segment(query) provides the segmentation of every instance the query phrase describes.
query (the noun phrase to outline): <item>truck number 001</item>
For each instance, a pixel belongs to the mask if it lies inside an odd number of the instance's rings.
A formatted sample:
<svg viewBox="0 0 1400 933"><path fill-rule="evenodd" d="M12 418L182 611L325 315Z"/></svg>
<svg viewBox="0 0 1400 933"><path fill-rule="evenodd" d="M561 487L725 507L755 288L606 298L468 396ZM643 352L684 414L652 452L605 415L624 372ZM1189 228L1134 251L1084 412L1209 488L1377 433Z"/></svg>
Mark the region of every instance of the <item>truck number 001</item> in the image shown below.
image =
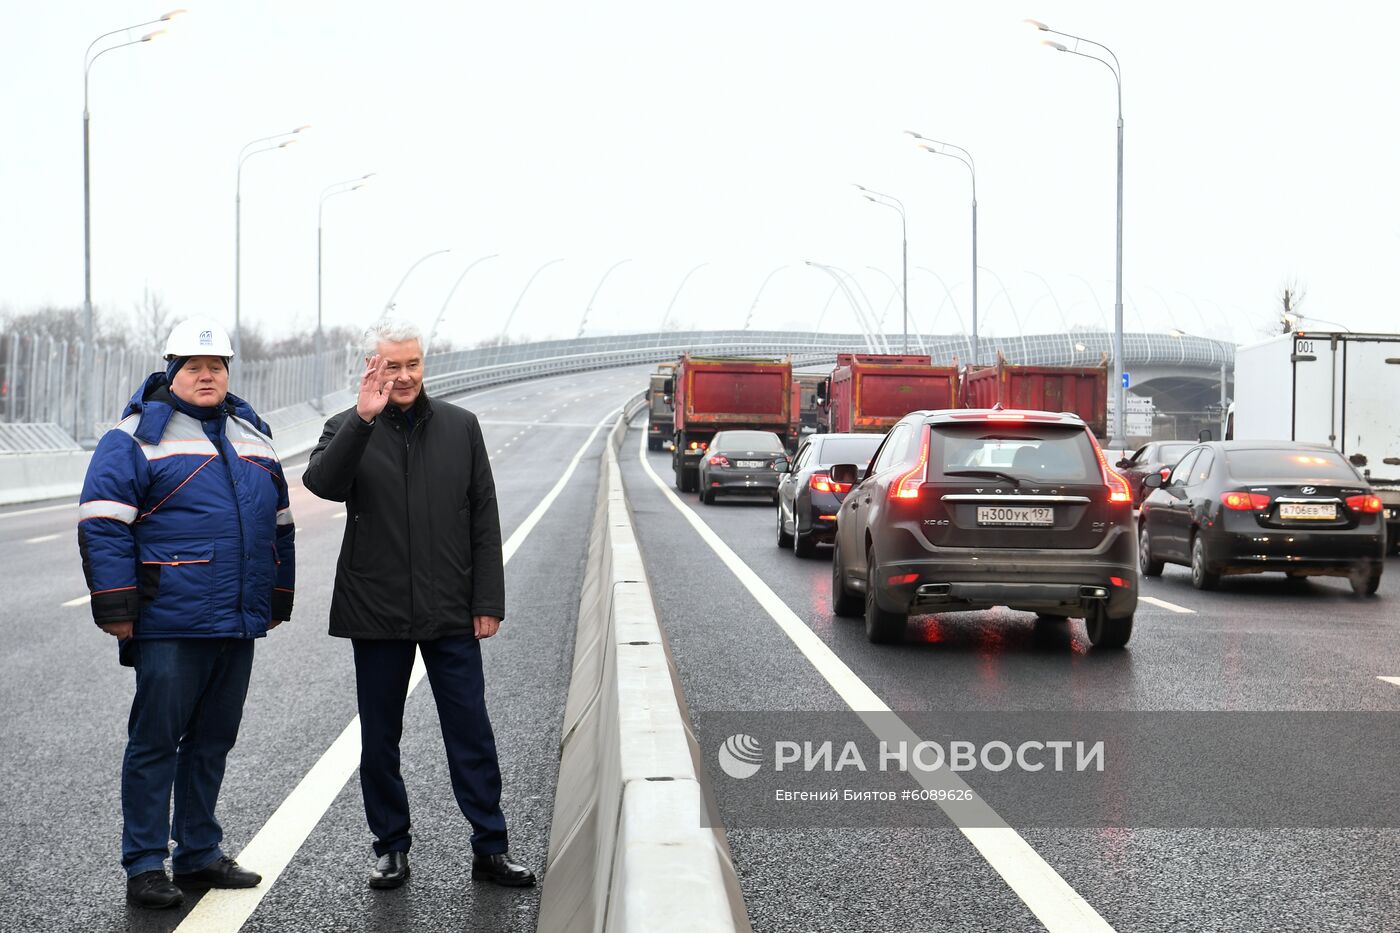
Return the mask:
<svg viewBox="0 0 1400 933"><path fill-rule="evenodd" d="M1312 341L1308 340L1302 340L1297 342L1297 348L1296 352L1303 354L1310 354L1314 353L1314 345Z"/></svg>

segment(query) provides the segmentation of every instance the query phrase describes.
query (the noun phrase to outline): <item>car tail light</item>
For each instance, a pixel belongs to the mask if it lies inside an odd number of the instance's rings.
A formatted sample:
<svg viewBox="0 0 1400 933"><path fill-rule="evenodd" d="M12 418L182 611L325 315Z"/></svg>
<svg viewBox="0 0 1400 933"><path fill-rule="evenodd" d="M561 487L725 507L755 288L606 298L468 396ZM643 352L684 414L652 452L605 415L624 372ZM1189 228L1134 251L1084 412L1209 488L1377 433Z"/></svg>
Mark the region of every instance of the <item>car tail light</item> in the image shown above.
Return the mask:
<svg viewBox="0 0 1400 933"><path fill-rule="evenodd" d="M1380 498L1374 495L1360 495L1349 497L1345 500L1347 506L1350 511L1369 514L1380 513L1383 509L1383 504Z"/></svg>
<svg viewBox="0 0 1400 933"><path fill-rule="evenodd" d="M708 458L708 463L713 466L730 467L730 462L725 455L715 455Z"/></svg>
<svg viewBox="0 0 1400 933"><path fill-rule="evenodd" d="M903 585L915 582L918 578L918 573L907 573L888 577L886 582L890 585Z"/></svg>
<svg viewBox="0 0 1400 933"><path fill-rule="evenodd" d="M1128 586L1127 582L1123 578L1116 576L1110 576L1110 583L1115 587L1120 588L1124 588Z"/></svg>
<svg viewBox="0 0 1400 933"><path fill-rule="evenodd" d="M851 488L851 484L838 483L831 479L830 474L816 473L810 477L809 485L812 490L825 493L847 493Z"/></svg>
<svg viewBox="0 0 1400 933"><path fill-rule="evenodd" d="M1102 450L1093 434L1086 431L1101 469L1104 482L1109 489L1109 502L1113 504L1125 504L1130 505L1132 501L1131 491L1127 482L1123 477L1110 467Z"/></svg>
<svg viewBox="0 0 1400 933"><path fill-rule="evenodd" d="M889 499L917 499L926 474L930 451L930 429L926 424L922 430L922 438L919 460L913 468L901 475L890 485Z"/></svg>
<svg viewBox="0 0 1400 933"><path fill-rule="evenodd" d="M1267 495L1243 491L1232 491L1221 494L1221 504L1227 509L1239 511L1255 511L1267 509L1272 499Z"/></svg>

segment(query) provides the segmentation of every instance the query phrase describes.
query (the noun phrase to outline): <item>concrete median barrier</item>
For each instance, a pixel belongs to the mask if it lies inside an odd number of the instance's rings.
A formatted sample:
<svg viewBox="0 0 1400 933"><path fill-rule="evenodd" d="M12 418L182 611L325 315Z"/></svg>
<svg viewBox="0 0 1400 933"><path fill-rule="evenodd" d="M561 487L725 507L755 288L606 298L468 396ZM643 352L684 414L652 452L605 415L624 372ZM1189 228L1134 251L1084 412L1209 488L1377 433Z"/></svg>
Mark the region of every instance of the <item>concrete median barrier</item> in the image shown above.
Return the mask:
<svg viewBox="0 0 1400 933"><path fill-rule="evenodd" d="M616 452L627 427L624 415L609 436L604 453L575 642L573 670L563 724L559 774L538 929L543 933L577 933L581 931L750 931L750 927L723 832L714 813L676 673L658 621L623 490Z"/></svg>

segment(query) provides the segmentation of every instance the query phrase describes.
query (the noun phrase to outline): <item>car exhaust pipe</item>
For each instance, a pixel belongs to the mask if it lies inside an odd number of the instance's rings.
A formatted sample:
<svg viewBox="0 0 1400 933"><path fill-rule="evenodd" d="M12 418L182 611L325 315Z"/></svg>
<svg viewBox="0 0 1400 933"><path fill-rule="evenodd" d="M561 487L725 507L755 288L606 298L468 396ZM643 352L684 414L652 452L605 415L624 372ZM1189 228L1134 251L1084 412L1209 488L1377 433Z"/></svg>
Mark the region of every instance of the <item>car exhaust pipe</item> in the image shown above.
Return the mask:
<svg viewBox="0 0 1400 933"><path fill-rule="evenodd" d="M1080 598L1083 600L1104 600L1108 598L1108 591L1106 587L1096 586L1080 586Z"/></svg>
<svg viewBox="0 0 1400 933"><path fill-rule="evenodd" d="M920 585L915 592L918 597L946 597L950 596L951 590L951 584L945 583L935 583Z"/></svg>

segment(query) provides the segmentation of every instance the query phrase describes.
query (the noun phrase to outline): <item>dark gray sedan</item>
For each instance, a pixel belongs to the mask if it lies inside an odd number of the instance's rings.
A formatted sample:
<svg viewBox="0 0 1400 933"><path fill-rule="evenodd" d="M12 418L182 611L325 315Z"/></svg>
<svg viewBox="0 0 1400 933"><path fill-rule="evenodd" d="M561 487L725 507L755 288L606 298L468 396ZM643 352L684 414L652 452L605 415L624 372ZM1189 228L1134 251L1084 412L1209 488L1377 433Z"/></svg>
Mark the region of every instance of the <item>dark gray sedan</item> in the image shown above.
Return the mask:
<svg viewBox="0 0 1400 933"><path fill-rule="evenodd" d="M698 476L700 502L712 505L717 495L739 495L775 498L781 474L777 471L777 464L787 466L789 461L781 438L776 433L750 430L727 430L716 433L699 465Z"/></svg>

